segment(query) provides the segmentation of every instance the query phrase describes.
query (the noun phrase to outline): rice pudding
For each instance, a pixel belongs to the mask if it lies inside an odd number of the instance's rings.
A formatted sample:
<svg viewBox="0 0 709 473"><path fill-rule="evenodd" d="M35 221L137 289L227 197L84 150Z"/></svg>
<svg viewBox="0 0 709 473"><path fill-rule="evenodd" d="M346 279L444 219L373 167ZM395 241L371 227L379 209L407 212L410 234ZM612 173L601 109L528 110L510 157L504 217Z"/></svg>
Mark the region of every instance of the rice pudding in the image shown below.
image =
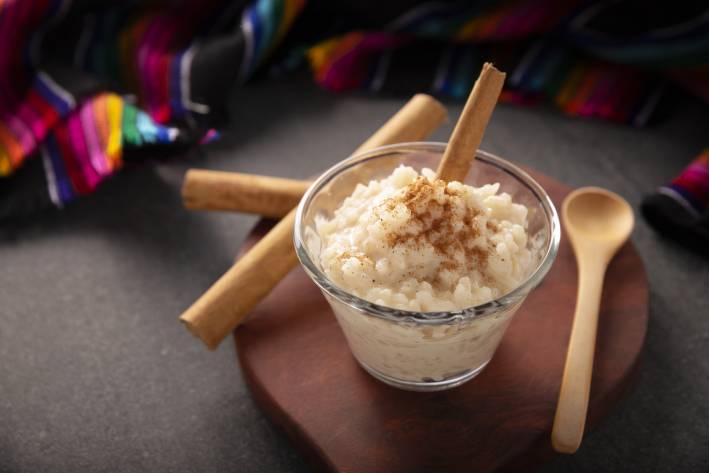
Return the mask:
<svg viewBox="0 0 709 473"><path fill-rule="evenodd" d="M411 312L451 312L479 305L497 298L517 287L528 277L538 261L537 247L527 233L527 207L513 202L509 194L499 192L499 183L474 187L460 183L437 180L432 169L417 170L401 165L386 178L358 185L334 212L331 218L315 217L315 229L319 242L319 265L330 280L347 292L378 305ZM450 324L393 323L339 303L326 293L355 356L366 368L384 376L414 382L427 382L447 379L479 365L480 370L490 359L520 301L490 315L460 319Z"/></svg>
<svg viewBox="0 0 709 473"><path fill-rule="evenodd" d="M402 310L429 312L462 309L489 301L515 288L528 273L533 258L527 246L526 219L527 207L512 202L508 194L498 193L499 184L491 184L477 188L459 183L436 180L432 170L424 168L420 174L411 167L400 166L387 178L364 185L360 184L335 212L332 220L317 219L316 227L322 246L320 257L322 268L331 280L352 294L375 303Z"/></svg>

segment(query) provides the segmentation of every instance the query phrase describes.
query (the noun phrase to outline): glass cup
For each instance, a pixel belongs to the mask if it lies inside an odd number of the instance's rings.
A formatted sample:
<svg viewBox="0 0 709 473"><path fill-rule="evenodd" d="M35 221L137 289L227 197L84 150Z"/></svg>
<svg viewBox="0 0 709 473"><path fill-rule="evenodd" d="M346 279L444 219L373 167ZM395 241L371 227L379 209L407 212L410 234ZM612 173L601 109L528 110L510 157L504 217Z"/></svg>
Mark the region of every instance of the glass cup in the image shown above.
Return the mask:
<svg viewBox="0 0 709 473"><path fill-rule="evenodd" d="M294 232L294 243L298 257L306 272L319 287L330 305L356 359L363 368L376 378L390 385L407 390L430 391L449 389L475 377L489 363L513 316L531 290L540 283L550 268L557 254L560 238L560 226L557 213L549 197L538 183L515 165L484 151L479 150L464 183L477 187L491 183L500 183L500 192L510 193L513 201L528 207L528 243L536 262L520 285L501 297L477 306L448 312L420 312L400 310L376 304L351 294L331 281L320 266L320 240L315 227L316 217L330 219L346 197L350 196L357 184L385 178L399 165L404 164L420 172L422 168L436 169L445 149L445 143L417 142L385 146L348 158L332 167L318 178L303 197L298 207Z"/></svg>

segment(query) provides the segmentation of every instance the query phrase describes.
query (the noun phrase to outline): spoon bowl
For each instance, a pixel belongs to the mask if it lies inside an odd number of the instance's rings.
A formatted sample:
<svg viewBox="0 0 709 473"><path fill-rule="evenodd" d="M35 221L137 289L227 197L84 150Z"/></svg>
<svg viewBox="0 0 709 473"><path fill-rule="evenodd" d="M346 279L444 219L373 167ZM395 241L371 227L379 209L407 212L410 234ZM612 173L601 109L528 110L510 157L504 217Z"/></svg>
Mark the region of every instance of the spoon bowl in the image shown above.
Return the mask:
<svg viewBox="0 0 709 473"><path fill-rule="evenodd" d="M602 244L616 249L626 241L634 227L634 218L632 209L625 199L614 193L598 187L584 187L573 192L565 199L562 209L562 216L565 227L574 245L578 244L580 239L587 239L591 243L598 245Z"/></svg>
<svg viewBox="0 0 709 473"><path fill-rule="evenodd" d="M617 251L628 240L634 225L634 218L632 209L625 199L610 191L596 187L579 188L567 196L562 205L562 221L574 251L578 268L578 286L577 301L551 439L554 449L563 453L574 453L580 445L584 431L589 397L598 319L604 275L608 264Z"/></svg>

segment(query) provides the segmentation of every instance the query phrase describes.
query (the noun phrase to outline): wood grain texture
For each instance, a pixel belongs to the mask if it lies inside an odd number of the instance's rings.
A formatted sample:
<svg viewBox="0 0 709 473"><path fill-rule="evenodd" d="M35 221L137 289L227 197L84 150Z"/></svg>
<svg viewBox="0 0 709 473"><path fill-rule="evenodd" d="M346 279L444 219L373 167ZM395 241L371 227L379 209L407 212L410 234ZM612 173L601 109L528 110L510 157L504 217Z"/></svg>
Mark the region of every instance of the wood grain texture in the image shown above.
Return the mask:
<svg viewBox="0 0 709 473"><path fill-rule="evenodd" d="M319 470L349 472L473 472L526 471L553 456L550 433L560 384L576 296L576 264L569 244L564 235L556 262L542 285L528 297L512 322L493 360L479 376L459 388L434 394L401 391L378 382L356 364L335 319L320 292L299 267L292 271L254 310L249 318L234 334L243 374L263 412L281 427ZM587 427L591 427L609 413L633 378L645 337L648 314L648 287L643 265L632 243L625 244L609 266L602 299ZM540 174L529 171L549 193L557 207L571 189ZM244 248L254 243L269 228L270 222L261 222Z"/></svg>

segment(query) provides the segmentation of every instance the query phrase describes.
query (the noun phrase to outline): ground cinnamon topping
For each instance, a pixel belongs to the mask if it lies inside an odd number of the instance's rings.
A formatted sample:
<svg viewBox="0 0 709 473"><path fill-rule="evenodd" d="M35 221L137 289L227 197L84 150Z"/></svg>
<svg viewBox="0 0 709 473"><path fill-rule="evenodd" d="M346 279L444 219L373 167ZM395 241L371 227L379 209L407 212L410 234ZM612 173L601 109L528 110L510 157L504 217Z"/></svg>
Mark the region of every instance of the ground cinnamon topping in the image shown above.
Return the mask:
<svg viewBox="0 0 709 473"><path fill-rule="evenodd" d="M462 218L455 210L458 206L456 200L463 199L460 194L447 186L446 182L438 180L432 182L420 175L413 183L409 184L402 195L389 199L383 204L390 211L401 203L407 208L410 214L408 222L418 230L414 233L404 232L388 232L387 241L390 247L403 245L418 248L424 245L429 245L446 258L441 267L448 270L468 271L474 267L481 269L486 265L490 250L477 247L468 248L465 243L478 238L481 233L475 221L480 212L462 203L464 211ZM465 256L465 266L455 257L462 252ZM435 197L442 192L445 197L440 203ZM460 229L456 223L461 220L463 224Z"/></svg>
<svg viewBox="0 0 709 473"><path fill-rule="evenodd" d="M345 251L341 253L336 257L341 261L353 258L359 260L360 263L371 262L371 258L362 252L355 252Z"/></svg>

